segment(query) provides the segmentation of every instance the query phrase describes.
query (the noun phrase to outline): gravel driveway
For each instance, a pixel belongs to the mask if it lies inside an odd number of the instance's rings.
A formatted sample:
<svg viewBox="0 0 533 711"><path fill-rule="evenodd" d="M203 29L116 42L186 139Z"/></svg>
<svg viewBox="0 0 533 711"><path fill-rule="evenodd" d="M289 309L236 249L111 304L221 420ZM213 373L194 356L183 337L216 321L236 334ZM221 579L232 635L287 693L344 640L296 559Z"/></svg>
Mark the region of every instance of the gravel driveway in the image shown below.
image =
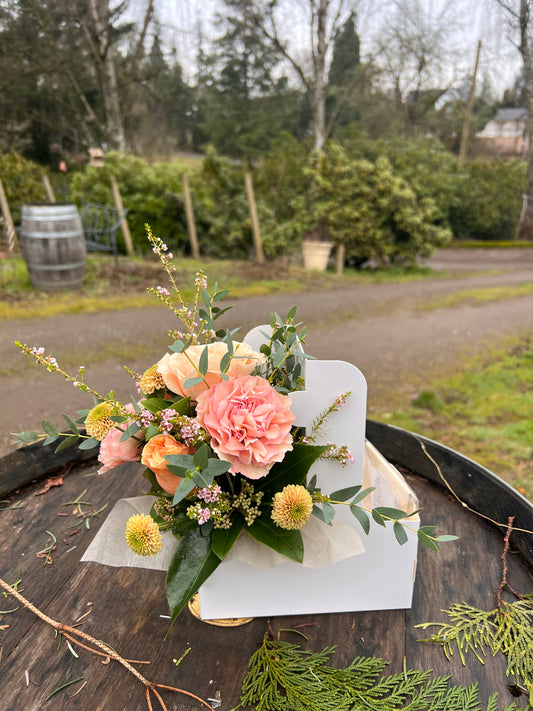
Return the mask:
<svg viewBox="0 0 533 711"><path fill-rule="evenodd" d="M466 303L453 307L424 309L425 305L442 296L466 289L524 284L533 282L533 250L449 250L440 250L428 263L435 269L454 272L450 278L381 285L357 285L297 294L245 299L237 302L226 318L227 325L248 327L267 322L271 310L284 315L293 304L298 305L298 315L308 326L307 350L318 358L346 360L358 366L366 376L369 385L368 404L369 413L395 407L414 395L437 373L445 373L460 368L463 357L488 348L505 336L523 333L533 335L533 294L480 304ZM177 326L173 315L164 308L155 308L8 322L0 325L0 389L2 401L0 416L0 456L13 448L11 432L40 427L41 418L47 418L62 426L60 414L91 406L92 400L56 375L49 374L28 362L14 345L15 340L44 347L73 371L77 365L85 365L87 380L102 394L114 389L119 397L127 399L134 390L131 378L123 371L120 352L140 343L137 357L127 365L140 372L160 358L168 342L166 331ZM470 273L480 269L498 270L491 273Z"/></svg>

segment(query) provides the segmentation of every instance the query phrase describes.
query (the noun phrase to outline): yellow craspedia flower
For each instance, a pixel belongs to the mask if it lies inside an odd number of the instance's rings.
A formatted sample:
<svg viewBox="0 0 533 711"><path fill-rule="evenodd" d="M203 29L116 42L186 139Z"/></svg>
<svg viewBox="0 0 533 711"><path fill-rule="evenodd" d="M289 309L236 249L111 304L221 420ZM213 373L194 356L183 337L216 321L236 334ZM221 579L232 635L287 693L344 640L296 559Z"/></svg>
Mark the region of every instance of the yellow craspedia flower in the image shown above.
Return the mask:
<svg viewBox="0 0 533 711"><path fill-rule="evenodd" d="M134 514L128 521L126 525L125 535L126 541L131 550L138 555L143 556L154 556L163 548L163 540L158 525L150 515L140 514Z"/></svg>
<svg viewBox="0 0 533 711"><path fill-rule="evenodd" d="M273 501L273 508L271 516L275 523L282 528L289 530L295 530L301 528L308 520L311 514L313 504L311 494L301 485L286 485L282 491L275 494Z"/></svg>
<svg viewBox="0 0 533 711"><path fill-rule="evenodd" d="M163 389L165 385L162 375L157 370L157 365L156 363L144 372L139 381L139 387L142 393L148 395L159 389Z"/></svg>
<svg viewBox="0 0 533 711"><path fill-rule="evenodd" d="M106 402L102 402L91 409L85 420L85 427L88 435L93 438L99 440L101 440L116 426L110 418L112 412L112 408L110 404Z"/></svg>

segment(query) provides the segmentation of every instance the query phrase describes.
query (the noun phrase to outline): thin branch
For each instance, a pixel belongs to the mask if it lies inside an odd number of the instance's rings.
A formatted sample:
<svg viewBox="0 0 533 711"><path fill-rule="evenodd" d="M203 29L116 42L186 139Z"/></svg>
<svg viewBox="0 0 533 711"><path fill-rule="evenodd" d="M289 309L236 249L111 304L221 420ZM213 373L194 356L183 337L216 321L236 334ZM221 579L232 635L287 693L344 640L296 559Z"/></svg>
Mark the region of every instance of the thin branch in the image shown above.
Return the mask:
<svg viewBox="0 0 533 711"><path fill-rule="evenodd" d="M139 680L146 688L146 694L148 709L152 711L150 696L152 691L160 703L163 710L168 711L156 687L161 688L192 697L206 708L212 711L212 707L199 697L192 693L175 687L164 685L149 681L134 668L129 661L123 658L108 645L85 633L80 630L56 621L51 618L30 602L11 586L0 578L0 586L43 621L72 641L87 650L97 654L101 653L83 644L73 637L79 637L105 652L104 656L108 657L118 662Z"/></svg>

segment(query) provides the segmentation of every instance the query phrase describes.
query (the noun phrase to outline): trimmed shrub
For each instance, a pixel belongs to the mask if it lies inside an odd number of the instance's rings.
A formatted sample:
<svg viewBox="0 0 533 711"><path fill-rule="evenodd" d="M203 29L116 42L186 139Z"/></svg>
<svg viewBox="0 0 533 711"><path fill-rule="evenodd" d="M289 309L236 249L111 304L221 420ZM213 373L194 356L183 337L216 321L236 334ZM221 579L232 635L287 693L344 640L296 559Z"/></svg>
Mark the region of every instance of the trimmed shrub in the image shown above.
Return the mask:
<svg viewBox="0 0 533 711"><path fill-rule="evenodd" d="M14 151L4 154L0 154L0 174L12 216L15 224L20 224L21 217L20 213L21 207L25 204L49 202L46 193L42 180L44 172L43 168L37 164L24 158Z"/></svg>

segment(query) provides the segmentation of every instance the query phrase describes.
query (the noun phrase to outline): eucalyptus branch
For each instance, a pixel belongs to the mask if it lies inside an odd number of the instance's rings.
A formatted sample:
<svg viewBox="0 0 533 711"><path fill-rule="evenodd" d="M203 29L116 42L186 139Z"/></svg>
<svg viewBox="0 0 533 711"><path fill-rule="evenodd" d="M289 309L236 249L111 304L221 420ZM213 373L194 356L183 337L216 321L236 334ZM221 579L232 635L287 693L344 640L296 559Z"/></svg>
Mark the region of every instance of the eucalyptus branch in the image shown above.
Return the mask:
<svg viewBox="0 0 533 711"><path fill-rule="evenodd" d="M168 711L166 706L156 688L165 689L191 697L211 711L212 707L199 697L192 693L179 688L169 686L149 681L133 667L131 663L148 663L150 662L129 661L120 656L113 648L88 634L74 627L59 622L49 617L24 597L13 587L0 578L0 586L43 621L72 642L95 654L102 655L119 663L138 679L146 687L146 696L148 709L152 709L150 694L153 693L159 702L163 711ZM80 642L78 637L89 643L93 648Z"/></svg>

